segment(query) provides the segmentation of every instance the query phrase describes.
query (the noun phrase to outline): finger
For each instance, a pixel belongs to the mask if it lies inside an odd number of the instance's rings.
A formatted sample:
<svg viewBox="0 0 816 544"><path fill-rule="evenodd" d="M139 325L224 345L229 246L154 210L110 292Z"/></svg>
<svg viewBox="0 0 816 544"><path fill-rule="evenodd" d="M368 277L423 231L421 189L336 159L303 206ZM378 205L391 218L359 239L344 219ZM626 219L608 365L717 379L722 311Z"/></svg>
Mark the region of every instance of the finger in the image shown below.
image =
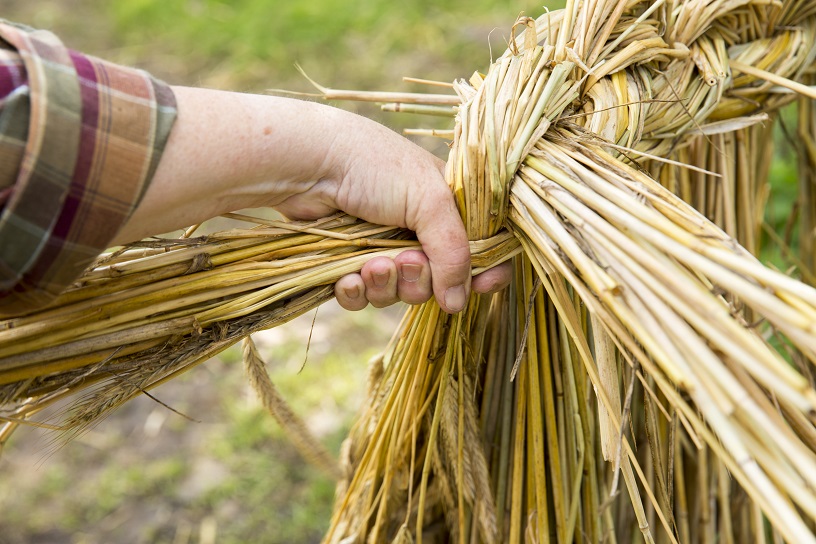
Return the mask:
<svg viewBox="0 0 816 544"><path fill-rule="evenodd" d="M368 304L365 291L365 284L360 274L349 274L339 279L335 284L334 290L336 299L342 308L352 311L358 311L364 309Z"/></svg>
<svg viewBox="0 0 816 544"><path fill-rule="evenodd" d="M381 308L391 305L399 301L397 290L398 279L396 265L392 259L385 257L377 257L367 262L363 267L360 273L365 284L365 296L374 307Z"/></svg>
<svg viewBox="0 0 816 544"><path fill-rule="evenodd" d="M397 286L398 297L402 301L409 304L420 304L430 299L433 294L431 279L431 272L429 260L422 251L410 250L398 255L394 260L399 275Z"/></svg>
<svg viewBox="0 0 816 544"><path fill-rule="evenodd" d="M449 313L456 313L464 308L470 289L470 253L465 229L449 189L443 184L442 188L433 190L434 194L426 194L424 198L419 199L415 223L409 225L415 232L430 263L434 295L443 310Z"/></svg>
<svg viewBox="0 0 816 544"><path fill-rule="evenodd" d="M507 287L512 279L513 268L511 262L507 261L481 273L473 278L472 283L472 290L477 293L488 294L497 292Z"/></svg>

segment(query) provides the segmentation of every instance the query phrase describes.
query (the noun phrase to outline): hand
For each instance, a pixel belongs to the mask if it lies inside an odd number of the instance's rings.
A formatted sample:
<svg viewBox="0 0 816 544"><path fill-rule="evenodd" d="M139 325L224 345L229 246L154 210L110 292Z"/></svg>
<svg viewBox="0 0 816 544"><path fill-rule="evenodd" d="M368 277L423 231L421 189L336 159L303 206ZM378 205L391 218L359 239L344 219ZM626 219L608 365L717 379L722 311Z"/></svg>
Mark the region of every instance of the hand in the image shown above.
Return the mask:
<svg viewBox="0 0 816 544"><path fill-rule="evenodd" d="M412 304L424 303L433 295L446 313L458 312L464 307L470 289L482 294L496 291L509 284L511 273L510 263L500 265L473 278L471 286L470 255L466 233L451 192L444 179L444 162L428 152L383 126L362 117L335 109L332 114L338 116L338 124L320 181L304 192L291 196L275 207L286 216L302 219L314 219L325 216L338 209L375 223L405 227L415 231L424 251L408 250L393 259L378 257L366 263L360 273L344 276L335 284L335 295L340 305L347 310L361 310L370 303L378 309L400 301Z"/></svg>
<svg viewBox="0 0 816 544"><path fill-rule="evenodd" d="M418 304L428 301L433 293L431 282L431 269L429 259L422 251L408 250L393 259L378 257L366 263L360 273L346 275L335 284L336 299L342 307L348 310L362 310L370 303L375 307L381 308L400 301L410 304ZM509 283L512 271L510 263L503 263L472 278L471 289L475 292L483 294L491 293L501 290ZM449 304L448 311L455 311Z"/></svg>
<svg viewBox="0 0 816 544"><path fill-rule="evenodd" d="M370 302L378 308L400 300L411 303L424 302L433 294L445 312L462 310L471 287L470 257L466 233L443 175L444 162L389 129L363 117L325 105L285 98L180 87L174 87L179 113L155 175L141 203L113 243L122 243L193 224L224 213L247 208L271 206L293 219L315 219L340 210L372 222L415 230L424 252L406 251L395 259L372 259L359 273L341 278L336 287L337 300L347 309L360 309ZM479 293L497 290L510 282L510 268L505 264L474 278L472 288Z"/></svg>

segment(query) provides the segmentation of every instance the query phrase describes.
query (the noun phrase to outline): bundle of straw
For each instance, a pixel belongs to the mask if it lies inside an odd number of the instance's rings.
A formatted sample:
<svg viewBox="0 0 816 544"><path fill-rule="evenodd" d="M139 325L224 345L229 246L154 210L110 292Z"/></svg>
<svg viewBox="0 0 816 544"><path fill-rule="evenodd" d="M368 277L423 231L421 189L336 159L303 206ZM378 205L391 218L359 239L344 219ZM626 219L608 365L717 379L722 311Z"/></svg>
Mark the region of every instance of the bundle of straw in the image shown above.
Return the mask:
<svg viewBox="0 0 816 544"><path fill-rule="evenodd" d="M473 300L463 315L449 318L430 306L411 311L382 360L375 362L365 408L343 451L346 474L326 542L437 541L484 542L554 541L743 542L782 538L789 542L816 542L816 440L813 368L816 361L816 289L762 266L735 238L756 252L766 191L768 129L775 109L796 98L785 90L815 94L797 82L812 70L815 51L811 5L702 2L658 2L569 2L566 9L516 23L529 27L486 72L452 85L460 98L447 173L472 239L483 239L506 226L524 246L512 291L489 300ZM616 489L621 474L627 493Z"/></svg>
<svg viewBox="0 0 816 544"><path fill-rule="evenodd" d="M816 1L594 0L515 23L509 49L485 73L449 85L456 95L361 93L321 89L325 97L398 101L385 109L455 115L452 141L446 174L472 240L476 270L513 258L516 279L505 293L471 299L463 313L448 317L432 302L410 309L382 357L372 362L365 406L343 449L336 507L325 542L715 542L816 542L816 289L757 261L767 188L768 141L776 110L800 96L814 97L810 83L816 55ZM0 323L0 406L7 407L0 439L53 401L91 387L61 428L81 431L109 409L177 375L260 328L273 326L325 301L331 283L375 254L391 255L414 244L408 233L340 216L309 225L254 220L261 226L202 238L155 242L105 257L52 309ZM250 338L245 345L248 372L268 406L284 421L305 451L316 447L290 415L283 415ZM801 100L802 165L815 162L812 106ZM812 177L802 176L800 228L812 230L816 215ZM801 278L812 283L816 260L810 231L803 231L799 257ZM320 453L319 462L334 471L332 460Z"/></svg>
<svg viewBox="0 0 816 544"><path fill-rule="evenodd" d="M109 411L209 359L252 333L286 322L322 304L333 296L332 284L345 274L359 270L365 261L377 255L393 257L405 248L418 247L411 233L398 228L372 225L343 214L308 224L292 223L230 213L229 218L256 224L252 229L239 228L196 238L146 240L100 258L51 308L31 314L0 321L0 418L0 447L19 425L48 406L91 387L89 394L73 403L69 417L57 427L72 435L83 431ZM488 240L471 244L476 266L484 266L519 246L508 232Z"/></svg>

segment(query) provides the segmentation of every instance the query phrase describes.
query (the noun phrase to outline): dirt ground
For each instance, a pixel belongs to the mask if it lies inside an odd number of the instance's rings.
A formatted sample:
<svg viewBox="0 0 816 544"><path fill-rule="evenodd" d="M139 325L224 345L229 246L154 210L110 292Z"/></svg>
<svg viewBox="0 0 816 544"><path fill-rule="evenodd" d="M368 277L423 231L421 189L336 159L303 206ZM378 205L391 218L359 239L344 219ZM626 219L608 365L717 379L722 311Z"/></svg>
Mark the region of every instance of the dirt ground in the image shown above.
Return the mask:
<svg viewBox="0 0 816 544"><path fill-rule="evenodd" d="M238 348L233 349L154 391L154 396L188 418L184 418L145 396L126 404L88 433L66 444L52 431L28 428L19 429L0 458L0 544L129 543L318 542L329 520L334 483L304 462L260 406L245 382ZM366 360L381 349L397 326L398 308L349 314L331 302L319 309L305 366L305 348L313 317L312 313L282 327L257 334L255 339L277 385L313 431L335 453L347 431L365 384Z"/></svg>

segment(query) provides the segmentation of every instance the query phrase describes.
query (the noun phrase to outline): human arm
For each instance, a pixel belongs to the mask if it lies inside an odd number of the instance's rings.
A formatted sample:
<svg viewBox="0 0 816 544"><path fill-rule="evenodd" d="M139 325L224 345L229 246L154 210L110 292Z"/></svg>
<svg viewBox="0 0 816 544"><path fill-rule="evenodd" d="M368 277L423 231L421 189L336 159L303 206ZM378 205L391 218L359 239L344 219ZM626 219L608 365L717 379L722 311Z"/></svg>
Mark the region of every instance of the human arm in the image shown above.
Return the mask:
<svg viewBox="0 0 816 544"><path fill-rule="evenodd" d="M0 315L27 313L52 301L107 247L180 228L228 211L257 206L275 206L291 218L315 218L338 208L374 222L414 228L426 252L407 251L392 259L372 259L360 272L340 279L335 289L340 304L349 309L390 304L399 300L416 303L431 297L432 287L444 309L453 310L460 306L470 283L469 259L464 232L441 173L442 161L386 128L362 117L323 105L280 98L168 86L140 71L114 65L67 49L51 34L0 22L0 124L2 128L0 172ZM500 268L476 277L473 288L482 292L505 283L510 274Z"/></svg>
<svg viewBox="0 0 816 544"><path fill-rule="evenodd" d="M360 309L369 303L382 307L400 300L411 303L423 302L433 293L444 310L452 312L462 309L470 288L470 258L465 231L442 173L444 162L380 124L352 113L320 104L287 98L174 86L178 115L153 180L139 205L113 241L119 244L179 228L237 209L272 206L291 219L316 219L339 209L372 222L414 229L424 251L406 251L393 260L379 257L366 264L360 273L341 278L335 289L339 303L348 309ZM508 283L509 269L502 267L475 277L473 288L479 292L489 292Z"/></svg>

